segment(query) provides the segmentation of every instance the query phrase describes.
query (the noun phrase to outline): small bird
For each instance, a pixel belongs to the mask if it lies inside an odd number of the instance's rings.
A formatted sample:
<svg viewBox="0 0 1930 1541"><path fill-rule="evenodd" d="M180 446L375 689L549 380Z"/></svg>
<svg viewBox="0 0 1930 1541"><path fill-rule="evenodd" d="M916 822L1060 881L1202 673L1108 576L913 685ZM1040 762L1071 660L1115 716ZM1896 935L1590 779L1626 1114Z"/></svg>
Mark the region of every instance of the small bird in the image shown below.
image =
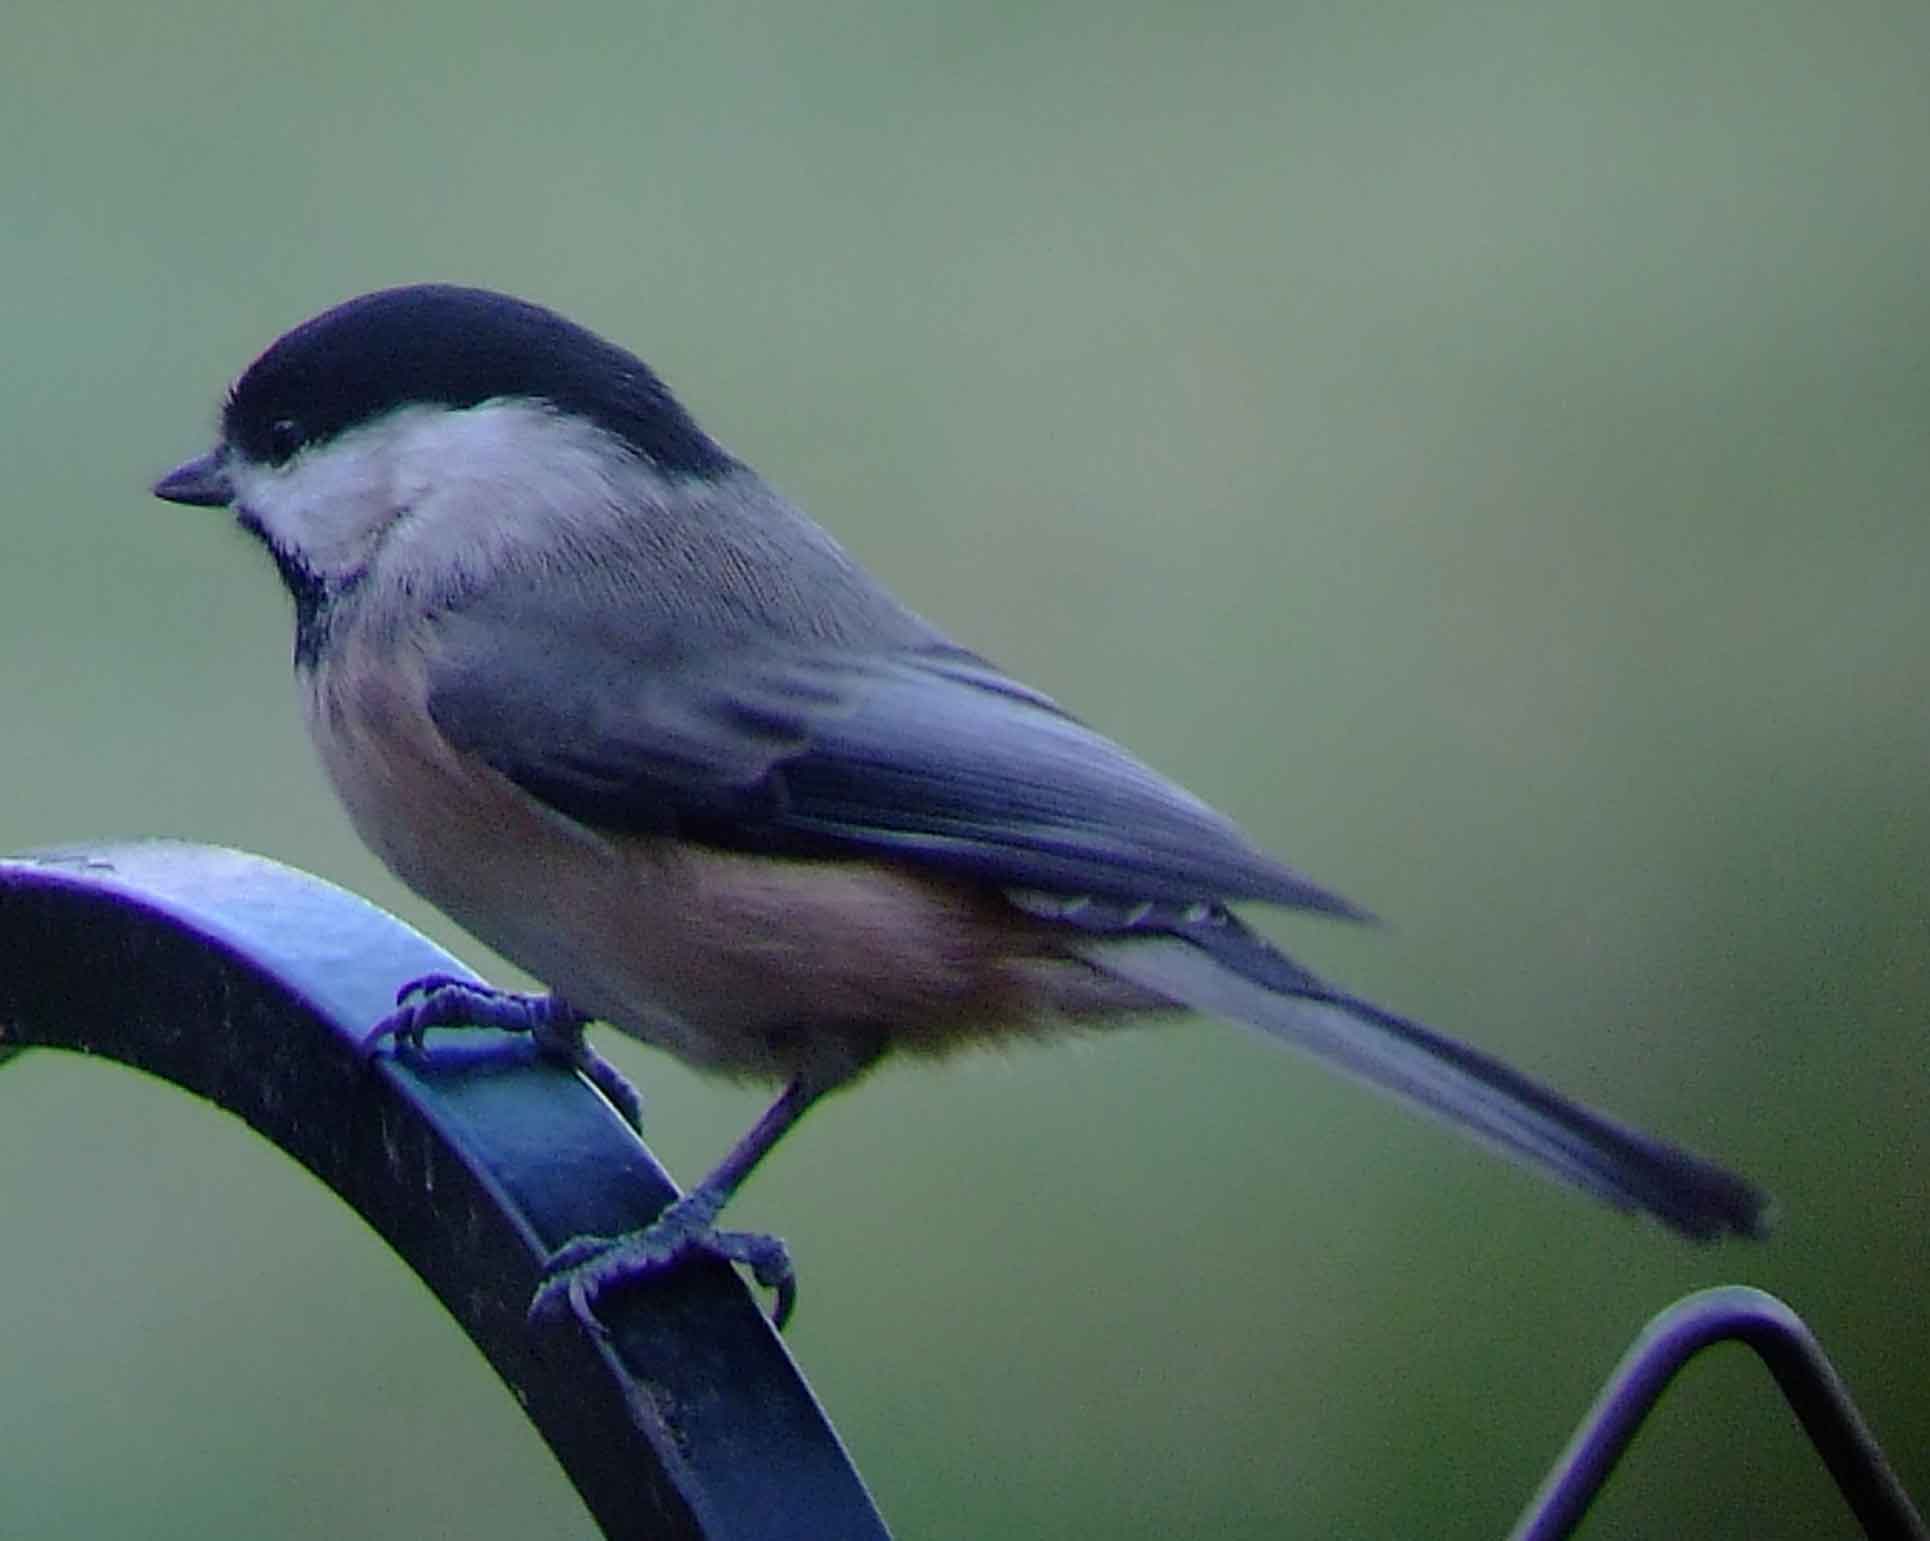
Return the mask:
<svg viewBox="0 0 1930 1541"><path fill-rule="evenodd" d="M531 1313L595 1321L599 1296L707 1253L747 1265L788 1317L796 1285L781 1241L717 1228L718 1213L755 1165L816 1101L893 1053L914 1055L1197 1010L1247 1024L1432 1113L1530 1166L1695 1239L1764 1234L1769 1200L1750 1182L1567 1099L1486 1054L1322 981L1243 923L1229 906L1246 900L1359 919L1363 912L1262 851L1228 819L907 609L814 523L702 429L642 360L545 308L480 289L424 284L362 295L287 332L246 369L225 400L216 447L161 478L153 492L174 504L227 508L267 549L295 605L294 669L310 735L359 835L402 881L552 992L523 997L436 977L414 982L369 1038L420 1047L426 1027L481 1024L523 1031L585 1072L635 1124L637 1095L585 1040L585 1024L601 1020L706 1070L782 1084L777 1100L712 1173L644 1230L572 1241L550 1259Z"/></svg>

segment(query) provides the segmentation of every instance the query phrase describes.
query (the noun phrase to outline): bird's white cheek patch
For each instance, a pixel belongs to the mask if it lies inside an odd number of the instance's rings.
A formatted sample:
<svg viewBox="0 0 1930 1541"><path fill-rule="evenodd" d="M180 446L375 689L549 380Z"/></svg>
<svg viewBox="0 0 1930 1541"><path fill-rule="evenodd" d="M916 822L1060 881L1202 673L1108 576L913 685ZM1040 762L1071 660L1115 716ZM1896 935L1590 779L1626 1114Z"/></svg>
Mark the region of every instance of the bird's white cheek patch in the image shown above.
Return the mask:
<svg viewBox="0 0 1930 1541"><path fill-rule="evenodd" d="M306 565L325 577L342 575L361 567L380 532L399 512L398 490L381 457L369 455L351 441L301 456L284 468L245 467L235 474L237 504L272 544L300 555Z"/></svg>

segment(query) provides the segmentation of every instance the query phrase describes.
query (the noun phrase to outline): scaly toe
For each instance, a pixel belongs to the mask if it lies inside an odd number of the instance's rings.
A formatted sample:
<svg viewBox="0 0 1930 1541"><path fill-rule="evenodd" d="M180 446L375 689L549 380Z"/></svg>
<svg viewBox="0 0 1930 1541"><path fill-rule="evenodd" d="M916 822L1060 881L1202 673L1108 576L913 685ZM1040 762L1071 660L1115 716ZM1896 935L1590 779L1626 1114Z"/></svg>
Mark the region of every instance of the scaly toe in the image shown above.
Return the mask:
<svg viewBox="0 0 1930 1541"><path fill-rule="evenodd" d="M607 1329L595 1312L596 1303L608 1289L658 1276L680 1262L692 1251L688 1238L676 1238L677 1245L652 1238L658 1227L614 1238L586 1236L576 1238L557 1251L545 1263L544 1278L532 1300L527 1316L537 1323L561 1320L566 1311L598 1336L607 1336Z"/></svg>
<svg viewBox="0 0 1930 1541"><path fill-rule="evenodd" d="M584 1043L580 1054L571 1063L615 1109L634 1132L641 1136L644 1128L644 1105L642 1096L633 1083L617 1067Z"/></svg>
<svg viewBox="0 0 1930 1541"><path fill-rule="evenodd" d="M423 1048L425 1028L420 1021L416 1003L402 1005L377 1021L361 1038L358 1051L363 1061L374 1059L386 1040L393 1040L398 1051L419 1051Z"/></svg>
<svg viewBox="0 0 1930 1541"><path fill-rule="evenodd" d="M588 1236L573 1239L550 1257L528 1312L531 1322L556 1322L566 1310L588 1329L602 1336L608 1331L596 1314L596 1306L606 1293L671 1273L698 1256L711 1256L747 1267L760 1285L777 1292L771 1318L781 1329L794 1311L797 1293L794 1268L785 1244L776 1237L755 1233L711 1230L701 1212L678 1203L647 1229L615 1238Z"/></svg>
<svg viewBox="0 0 1930 1541"><path fill-rule="evenodd" d="M446 988L477 990L482 988L469 981L454 975L437 973L422 976L406 983L395 993L395 1003L399 1006L408 1004L413 997L424 997Z"/></svg>
<svg viewBox="0 0 1930 1541"><path fill-rule="evenodd" d="M781 1332L795 1310L797 1295L795 1267L785 1242L769 1233L732 1232L713 1232L699 1244L704 1250L748 1267L758 1284L775 1292L770 1320Z"/></svg>
<svg viewBox="0 0 1930 1541"><path fill-rule="evenodd" d="M643 1099L633 1083L616 1066L590 1046L585 1029L589 1019L550 996L549 1009L531 1027L532 1040L544 1055L574 1068L590 1082L637 1134L643 1133Z"/></svg>
<svg viewBox="0 0 1930 1541"><path fill-rule="evenodd" d="M422 1049L427 1028L471 1026L530 1033L548 1021L553 1012L549 998L520 995L445 975L428 975L410 982L397 991L397 1008L373 1026L361 1041L364 1058L372 1056L384 1038L393 1038L400 1045Z"/></svg>

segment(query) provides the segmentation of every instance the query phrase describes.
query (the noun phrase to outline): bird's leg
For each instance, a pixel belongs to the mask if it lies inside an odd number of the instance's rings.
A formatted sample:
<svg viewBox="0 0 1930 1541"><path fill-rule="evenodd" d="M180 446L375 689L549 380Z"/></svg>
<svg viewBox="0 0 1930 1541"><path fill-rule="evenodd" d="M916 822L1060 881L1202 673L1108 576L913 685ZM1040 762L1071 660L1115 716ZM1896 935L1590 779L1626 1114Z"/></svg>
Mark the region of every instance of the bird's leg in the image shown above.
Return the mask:
<svg viewBox="0 0 1930 1541"><path fill-rule="evenodd" d="M615 1237L578 1236L551 1256L529 1312L532 1321L557 1319L567 1307L586 1328L602 1336L606 1330L594 1311L599 1298L610 1289L661 1276L699 1256L711 1256L747 1266L759 1284L776 1292L771 1319L781 1329L789 1319L796 1302L796 1280L787 1247L774 1235L715 1230L715 1219L756 1165L820 1097L851 1079L870 1061L870 1057L833 1076L801 1076L793 1080L708 1176L643 1229Z"/></svg>
<svg viewBox="0 0 1930 1541"><path fill-rule="evenodd" d="M633 1129L642 1131L642 1098L630 1081L589 1045L585 1029L592 1019L557 996L513 993L443 975L430 975L410 982L397 993L397 1009L377 1022L361 1040L364 1057L372 1056L384 1039L393 1039L399 1048L422 1050L426 1030L432 1027L485 1027L528 1034L540 1052L577 1070L610 1102Z"/></svg>

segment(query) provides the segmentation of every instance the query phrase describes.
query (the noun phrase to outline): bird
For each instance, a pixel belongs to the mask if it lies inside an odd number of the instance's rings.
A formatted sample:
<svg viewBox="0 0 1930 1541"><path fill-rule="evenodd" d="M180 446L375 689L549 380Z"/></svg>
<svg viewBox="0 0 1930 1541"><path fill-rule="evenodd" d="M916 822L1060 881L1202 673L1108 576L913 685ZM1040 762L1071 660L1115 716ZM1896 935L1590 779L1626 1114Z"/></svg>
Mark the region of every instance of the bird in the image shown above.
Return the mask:
<svg viewBox="0 0 1930 1541"><path fill-rule="evenodd" d="M1317 977L1240 917L1246 903L1362 920L1366 912L1267 853L1234 822L905 606L811 519L705 430L636 354L538 304L474 287L418 283L362 294L277 338L231 385L213 448L162 476L152 491L172 504L225 509L270 555L294 607L293 671L309 735L356 831L403 883L546 988L523 995L438 976L410 983L367 1042L421 1053L427 1028L479 1024L519 1031L586 1074L635 1125L641 1099L585 1035L600 1021L706 1071L781 1088L766 1112L700 1183L635 1232L575 1238L549 1257L530 1312L600 1329L599 1302L708 1255L740 1263L773 1292L780 1326L796 1304L795 1268L782 1241L716 1223L745 1177L810 1107L884 1060L1200 1012L1236 1021L1390 1094L1549 1176L1696 1240L1765 1234L1771 1201L1748 1179L1570 1099L1488 1054Z"/></svg>

